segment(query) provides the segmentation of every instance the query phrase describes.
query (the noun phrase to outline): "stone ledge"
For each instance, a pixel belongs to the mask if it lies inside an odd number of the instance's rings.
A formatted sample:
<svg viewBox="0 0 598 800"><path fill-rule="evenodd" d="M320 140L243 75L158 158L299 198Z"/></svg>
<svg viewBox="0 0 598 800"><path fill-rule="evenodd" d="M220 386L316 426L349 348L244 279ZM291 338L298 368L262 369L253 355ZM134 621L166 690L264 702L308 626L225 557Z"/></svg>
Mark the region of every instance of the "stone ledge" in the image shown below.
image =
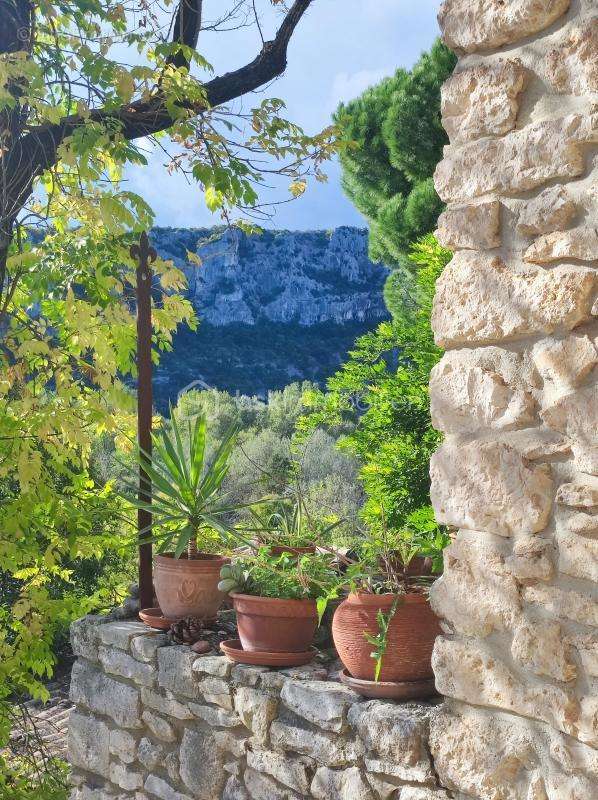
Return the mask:
<svg viewBox="0 0 598 800"><path fill-rule="evenodd" d="M69 755L73 767L71 800L301 800L311 798L382 800L441 800L447 796L437 782L428 746L429 722L437 703L396 704L390 701L366 700L337 682L338 665L315 664L283 670L236 665L219 655L197 656L187 647L164 647L154 632L141 628L137 622L91 618L75 622L72 635L84 657L74 667L72 698L76 704L69 740Z"/></svg>

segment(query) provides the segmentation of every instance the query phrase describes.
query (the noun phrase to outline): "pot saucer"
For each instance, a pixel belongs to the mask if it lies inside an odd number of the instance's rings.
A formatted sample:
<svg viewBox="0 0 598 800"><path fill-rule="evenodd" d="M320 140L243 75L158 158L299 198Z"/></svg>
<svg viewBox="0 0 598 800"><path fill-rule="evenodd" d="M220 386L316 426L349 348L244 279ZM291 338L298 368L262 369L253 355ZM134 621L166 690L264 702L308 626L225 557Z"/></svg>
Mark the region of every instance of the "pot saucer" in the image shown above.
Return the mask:
<svg viewBox="0 0 598 800"><path fill-rule="evenodd" d="M360 695L371 698L404 700L423 699L431 697L437 694L434 679L404 682L377 682L354 678L344 668L339 674L340 681Z"/></svg>
<svg viewBox="0 0 598 800"><path fill-rule="evenodd" d="M139 618L150 628L158 630L168 630L175 620L164 617L160 608L158 606L153 608L146 608L139 611Z"/></svg>
<svg viewBox="0 0 598 800"><path fill-rule="evenodd" d="M232 660L238 663L260 666L285 667L298 666L304 665L310 662L316 654L315 648L311 648L309 651L292 653L286 652L247 651L243 649L239 639L230 639L220 643L220 647L223 653Z"/></svg>

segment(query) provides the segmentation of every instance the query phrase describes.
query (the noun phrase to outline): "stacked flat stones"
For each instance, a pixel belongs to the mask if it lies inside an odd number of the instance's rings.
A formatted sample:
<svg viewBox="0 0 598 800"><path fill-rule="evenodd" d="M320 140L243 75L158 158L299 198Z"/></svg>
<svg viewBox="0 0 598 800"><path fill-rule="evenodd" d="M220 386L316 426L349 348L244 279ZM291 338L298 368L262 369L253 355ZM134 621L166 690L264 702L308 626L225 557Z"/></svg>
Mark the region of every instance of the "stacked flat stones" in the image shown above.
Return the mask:
<svg viewBox="0 0 598 800"><path fill-rule="evenodd" d="M432 422L446 440L431 462L432 496L438 520L461 529L446 555L445 574L433 589L433 606L442 619L446 635L437 641L433 658L438 689L450 699L432 725L431 745L440 781L458 797L488 800L594 800L598 797L598 282L598 2L590 0L446 0L439 15L444 40L461 58L442 92L442 114L450 140L434 177L437 191L448 207L439 222L438 239L455 254L438 283L433 313L435 339L447 352L431 377Z"/></svg>
<svg viewBox="0 0 598 800"><path fill-rule="evenodd" d="M167 646L167 637L132 621L112 621L104 617L87 617L72 626L72 644L78 658L72 674L71 697L75 707L70 719L68 748L72 771L72 800L303 800L447 800L448 796L439 786L428 746L429 720L437 710L430 704L399 705L386 701L366 701L330 677L337 675L338 665L330 671L318 665L280 671L234 664L221 655L198 656L185 646Z"/></svg>

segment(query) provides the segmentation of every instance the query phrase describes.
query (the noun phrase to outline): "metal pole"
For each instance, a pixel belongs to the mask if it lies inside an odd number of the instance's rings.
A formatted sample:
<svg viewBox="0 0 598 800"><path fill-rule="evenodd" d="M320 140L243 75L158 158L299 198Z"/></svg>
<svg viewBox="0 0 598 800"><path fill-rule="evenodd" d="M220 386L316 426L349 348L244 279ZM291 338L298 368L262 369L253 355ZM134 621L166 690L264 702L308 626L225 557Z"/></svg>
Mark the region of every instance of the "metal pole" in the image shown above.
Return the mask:
<svg viewBox="0 0 598 800"><path fill-rule="evenodd" d="M151 455L152 445L151 437L153 400L152 393L152 368L151 353L152 331L151 306L152 273L151 265L158 255L150 245L146 231L141 234L139 244L133 244L130 249L130 255L137 263L136 283L137 295L137 359L138 381L138 444L141 451ZM139 543L139 597L141 609L153 606L152 549L151 542ZM151 479L140 465L139 476L139 500L151 505ZM149 537L149 531L142 536L141 531L147 531L152 523L151 511L138 508L138 529L140 539Z"/></svg>

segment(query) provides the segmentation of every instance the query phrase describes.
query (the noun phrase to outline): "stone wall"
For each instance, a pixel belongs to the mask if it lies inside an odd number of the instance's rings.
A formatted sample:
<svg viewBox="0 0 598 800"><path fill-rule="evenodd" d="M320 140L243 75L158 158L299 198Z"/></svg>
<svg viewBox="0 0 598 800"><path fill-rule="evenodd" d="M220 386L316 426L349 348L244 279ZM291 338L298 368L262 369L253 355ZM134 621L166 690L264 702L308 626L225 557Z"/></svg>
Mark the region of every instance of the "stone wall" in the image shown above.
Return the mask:
<svg viewBox="0 0 598 800"><path fill-rule="evenodd" d="M367 701L335 681L339 665L329 668L319 665L281 671L236 665L219 655L196 656L189 647L167 646L167 637L133 621L113 621L100 617L87 617L72 626L72 643L78 658L72 674L71 697L76 706L69 725L69 757L72 767L72 800L297 800L445 800L450 796L439 788L428 745L430 717L438 711L433 704L398 704L388 701Z"/></svg>
<svg viewBox="0 0 598 800"><path fill-rule="evenodd" d="M451 141L435 174L436 189L448 206L439 223L439 238L455 255L438 282L433 314L436 340L447 352L431 377L432 420L446 438L431 464L433 501L438 519L460 530L446 557L445 574L433 591L433 607L442 618L445 635L437 640L433 659L438 689L450 699L432 725L431 746L440 780L458 796L486 800L595 800L598 796L598 331L598 183L598 4L591 0L445 0L439 16L445 42L461 55L458 66L442 91L443 120Z"/></svg>

